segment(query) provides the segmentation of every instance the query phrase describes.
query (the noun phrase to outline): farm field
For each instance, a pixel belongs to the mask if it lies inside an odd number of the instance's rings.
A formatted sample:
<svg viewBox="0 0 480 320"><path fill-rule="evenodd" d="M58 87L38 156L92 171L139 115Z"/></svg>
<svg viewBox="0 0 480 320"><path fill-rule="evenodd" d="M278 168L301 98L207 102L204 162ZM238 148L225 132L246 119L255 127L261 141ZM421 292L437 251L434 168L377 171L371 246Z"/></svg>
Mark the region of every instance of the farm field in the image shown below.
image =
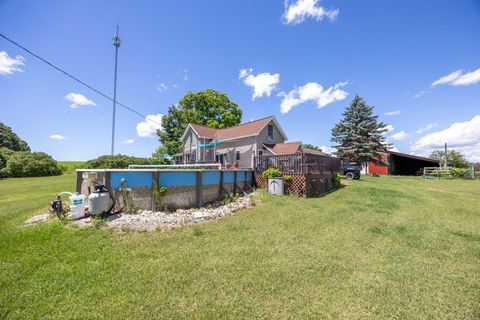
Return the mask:
<svg viewBox="0 0 480 320"><path fill-rule="evenodd" d="M425 180L415 177L365 177L321 198L300 199L293 197L274 198L261 194L257 206L224 219L181 229L151 232L114 231L104 228L79 229L56 220L32 226L24 226L24 221L33 215L44 212L59 191L73 190L75 178L73 174L53 177L5 179L0 182L0 319L66 319L119 318L136 319L155 318L174 319L329 318L354 319L480 319L480 181L448 180Z"/></svg>
<svg viewBox="0 0 480 320"><path fill-rule="evenodd" d="M85 162L81 161L57 161L57 162L61 167L65 168L64 173L74 173L76 169L82 166Z"/></svg>

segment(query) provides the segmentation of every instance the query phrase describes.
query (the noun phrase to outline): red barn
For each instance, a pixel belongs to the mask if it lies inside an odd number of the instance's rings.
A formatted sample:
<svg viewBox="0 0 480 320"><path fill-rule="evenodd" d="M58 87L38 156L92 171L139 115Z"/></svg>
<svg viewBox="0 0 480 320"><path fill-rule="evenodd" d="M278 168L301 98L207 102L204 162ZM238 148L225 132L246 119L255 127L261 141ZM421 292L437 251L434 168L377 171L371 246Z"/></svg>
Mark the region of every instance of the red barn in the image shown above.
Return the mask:
<svg viewBox="0 0 480 320"><path fill-rule="evenodd" d="M417 175L425 167L438 167L440 163L440 160L435 159L391 151L387 151L382 157L381 160L387 163L387 166L381 166L374 164L376 163L369 162L367 168L367 174L392 175Z"/></svg>

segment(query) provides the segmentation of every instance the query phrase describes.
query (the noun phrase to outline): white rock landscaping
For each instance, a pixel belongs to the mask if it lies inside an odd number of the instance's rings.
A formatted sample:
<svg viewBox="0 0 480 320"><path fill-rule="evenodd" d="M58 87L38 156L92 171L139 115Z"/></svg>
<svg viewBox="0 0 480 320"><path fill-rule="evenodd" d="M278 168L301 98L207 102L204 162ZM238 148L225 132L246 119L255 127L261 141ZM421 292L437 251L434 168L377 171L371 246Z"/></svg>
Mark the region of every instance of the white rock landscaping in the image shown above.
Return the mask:
<svg viewBox="0 0 480 320"><path fill-rule="evenodd" d="M112 228L117 228L121 229L125 228L137 231L152 231L158 229L177 227L184 225L202 223L209 220L221 218L232 215L241 210L253 206L254 202L251 195L247 195L239 198L237 201L226 204L215 203L210 207L187 209L179 209L174 212L156 212L143 210L135 214L121 213L112 215L105 218L106 226ZM88 227L94 225L91 216L72 222L81 227Z"/></svg>

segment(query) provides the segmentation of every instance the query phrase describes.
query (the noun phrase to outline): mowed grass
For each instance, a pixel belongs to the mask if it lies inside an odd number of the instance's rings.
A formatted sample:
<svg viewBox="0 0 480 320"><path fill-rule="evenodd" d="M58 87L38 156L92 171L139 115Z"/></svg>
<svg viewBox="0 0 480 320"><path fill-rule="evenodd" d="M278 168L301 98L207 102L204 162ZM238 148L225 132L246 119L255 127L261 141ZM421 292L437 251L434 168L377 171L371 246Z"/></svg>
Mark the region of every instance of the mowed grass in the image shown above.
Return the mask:
<svg viewBox="0 0 480 320"><path fill-rule="evenodd" d="M396 319L480 319L480 181L444 180L426 181L420 178L394 177L364 177L337 191L320 198L300 199L292 197L274 198L264 196L261 204L229 218L182 229L144 233L112 231L104 228L80 229L55 221L27 227L22 223L32 215L45 211L48 202L60 191L73 189L74 177L70 175L50 178L10 179L0 181L0 318L125 319L220 319L285 318Z"/></svg>

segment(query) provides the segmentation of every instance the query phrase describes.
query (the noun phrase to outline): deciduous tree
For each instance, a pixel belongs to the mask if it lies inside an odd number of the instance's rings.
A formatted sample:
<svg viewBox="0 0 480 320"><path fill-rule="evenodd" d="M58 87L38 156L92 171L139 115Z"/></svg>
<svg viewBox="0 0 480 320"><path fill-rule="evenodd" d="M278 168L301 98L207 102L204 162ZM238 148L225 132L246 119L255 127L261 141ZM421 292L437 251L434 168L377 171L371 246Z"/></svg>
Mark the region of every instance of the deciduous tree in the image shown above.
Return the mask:
<svg viewBox="0 0 480 320"><path fill-rule="evenodd" d="M461 152L451 149L452 150L447 150L447 165L450 167L461 168L465 168L469 167L469 164L465 158L465 157ZM441 161L441 166L444 166L445 162L445 151L443 150L435 150L431 153L430 157Z"/></svg>
<svg viewBox="0 0 480 320"><path fill-rule="evenodd" d="M181 152L182 143L180 139L189 123L199 124L214 128L224 128L237 125L241 122L242 112L238 105L231 101L225 93L210 89L194 93L190 92L180 99L178 104L169 107L167 114L162 117L162 130L157 131L161 145L153 155L156 158L163 158Z"/></svg>

